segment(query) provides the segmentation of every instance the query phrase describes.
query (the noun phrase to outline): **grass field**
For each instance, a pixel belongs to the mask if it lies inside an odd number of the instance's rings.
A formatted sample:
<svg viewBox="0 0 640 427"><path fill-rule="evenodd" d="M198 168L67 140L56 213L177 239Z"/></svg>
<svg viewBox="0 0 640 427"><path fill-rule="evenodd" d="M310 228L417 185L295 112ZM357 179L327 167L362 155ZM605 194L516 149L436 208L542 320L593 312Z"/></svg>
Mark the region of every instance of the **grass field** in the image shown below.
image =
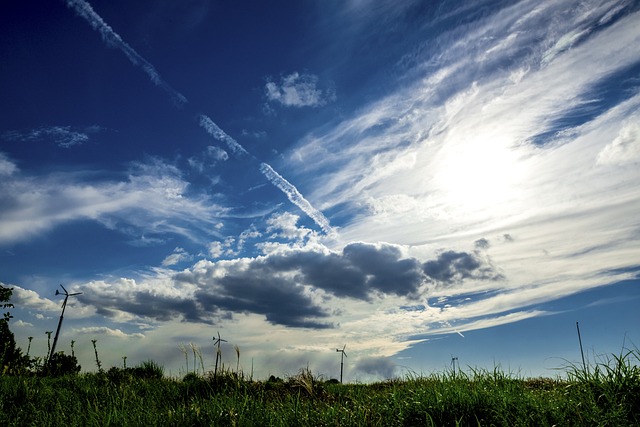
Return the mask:
<svg viewBox="0 0 640 427"><path fill-rule="evenodd" d="M340 384L318 378L306 369L286 379L272 378L265 381L254 381L226 371L216 376L189 374L182 379L164 377L161 367L150 361L133 368L112 368L106 372L69 375L58 377L31 375L0 377L0 425L12 426L131 425L135 426L168 425L259 426L516 426L627 426L640 425L640 352L636 349L600 361L588 371L576 366L568 367L566 379L532 379L518 378L498 370L461 372L409 377L370 384Z"/></svg>

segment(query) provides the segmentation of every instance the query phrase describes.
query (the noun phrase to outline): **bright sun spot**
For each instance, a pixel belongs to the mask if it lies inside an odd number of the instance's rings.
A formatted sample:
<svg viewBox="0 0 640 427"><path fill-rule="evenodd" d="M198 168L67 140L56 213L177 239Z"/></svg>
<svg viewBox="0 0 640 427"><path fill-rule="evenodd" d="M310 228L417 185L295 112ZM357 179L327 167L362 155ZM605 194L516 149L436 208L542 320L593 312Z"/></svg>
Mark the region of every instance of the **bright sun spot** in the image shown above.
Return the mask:
<svg viewBox="0 0 640 427"><path fill-rule="evenodd" d="M524 164L520 161L518 151L512 147L506 138L493 134L478 134L446 144L438 156L437 169L435 176L435 183L445 198L447 205L455 211L472 212L490 211L499 205L515 200L518 196L517 190L525 174Z"/></svg>

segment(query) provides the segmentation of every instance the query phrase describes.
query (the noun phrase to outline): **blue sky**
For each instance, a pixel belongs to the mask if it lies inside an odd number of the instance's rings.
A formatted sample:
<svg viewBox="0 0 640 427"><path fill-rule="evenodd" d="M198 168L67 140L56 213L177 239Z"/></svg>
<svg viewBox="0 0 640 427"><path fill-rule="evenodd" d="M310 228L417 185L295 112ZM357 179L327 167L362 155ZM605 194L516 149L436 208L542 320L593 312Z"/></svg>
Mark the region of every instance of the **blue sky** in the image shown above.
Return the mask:
<svg viewBox="0 0 640 427"><path fill-rule="evenodd" d="M187 371L181 345L201 348L207 370L215 363L212 337L220 331L224 361L235 368L235 344L241 349L241 367L259 377L292 373L305 366L330 378L339 376L339 348L347 344L345 378L354 382L443 369L457 356L461 366L493 368L495 364L527 376L559 374L553 369L580 360L575 324L579 320L589 358L640 345L638 304L640 295L640 5L633 1L479 1L475 2L371 1L271 1L61 1L3 3L0 15L0 97L0 283L14 288L12 329L23 349L33 335L32 354L46 355L46 330L55 330L62 300L54 294L59 284L82 295L70 299L58 348L68 352L71 339L84 370L94 369L91 340L96 338L103 365L135 364L151 357L176 376Z"/></svg>

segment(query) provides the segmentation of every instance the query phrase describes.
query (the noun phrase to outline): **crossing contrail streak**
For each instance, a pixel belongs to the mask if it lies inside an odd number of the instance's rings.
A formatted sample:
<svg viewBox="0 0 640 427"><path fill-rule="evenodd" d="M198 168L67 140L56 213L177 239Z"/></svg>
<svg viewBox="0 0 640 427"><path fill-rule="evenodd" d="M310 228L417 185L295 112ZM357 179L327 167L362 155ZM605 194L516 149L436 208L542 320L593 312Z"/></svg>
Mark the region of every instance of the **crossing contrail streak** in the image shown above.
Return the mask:
<svg viewBox="0 0 640 427"><path fill-rule="evenodd" d="M167 92L172 98L177 107L181 107L188 102L185 96L175 90L164 81L152 64L142 57L117 34L93 9L89 3L84 0L66 0L67 6L74 9L76 13L88 22L92 28L100 33L104 41L108 46L120 49L135 66L141 67L150 78L152 82ZM326 217L319 211L313 207L293 185L280 175L269 165L261 162L260 170L267 180L286 195L290 201L306 214L327 234L331 234L335 232ZM205 129L208 134L227 145L235 156L251 155L243 146L225 132L205 114L198 114L199 125Z"/></svg>
<svg viewBox="0 0 640 427"><path fill-rule="evenodd" d="M66 0L67 6L74 9L78 15L85 19L90 24L92 28L100 33L103 39L108 46L120 49L135 66L141 67L150 78L152 82L164 90L171 95L172 99L177 106L182 106L188 102L185 96L175 90L164 81L153 66L122 39L93 9L90 4L83 0Z"/></svg>
<svg viewBox="0 0 640 427"><path fill-rule="evenodd" d="M290 201L297 206L304 212L327 234L333 234L334 231L326 217L319 211L312 206L293 185L280 175L269 165L265 163L261 163L260 170L272 184L284 192Z"/></svg>
<svg viewBox="0 0 640 427"><path fill-rule="evenodd" d="M200 121L199 122L202 127L212 136L216 139L220 141L225 142L231 151L236 155L240 154L244 154L248 155L249 153L234 139L227 134L215 123L206 115L200 115L199 117Z"/></svg>

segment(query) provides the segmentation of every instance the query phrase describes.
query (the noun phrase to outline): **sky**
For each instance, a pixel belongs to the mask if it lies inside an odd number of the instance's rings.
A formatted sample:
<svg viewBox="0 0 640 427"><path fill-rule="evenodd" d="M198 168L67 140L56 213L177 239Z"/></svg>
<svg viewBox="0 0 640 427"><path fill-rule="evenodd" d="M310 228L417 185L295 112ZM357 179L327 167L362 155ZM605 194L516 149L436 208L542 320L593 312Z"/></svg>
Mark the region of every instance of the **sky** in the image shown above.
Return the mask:
<svg viewBox="0 0 640 427"><path fill-rule="evenodd" d="M417 1L375 0L234 1L200 0L63 0L1 3L0 12L0 284L14 288L11 328L20 347L34 356L47 356L47 331L56 331L63 298L60 285L75 295L69 298L56 350L75 353L84 371L96 370L94 340L103 367L130 365L153 359L176 377L196 369L213 370L218 333L224 365L258 378L293 375L304 367L326 378L339 378L341 348L345 348L344 380L361 382L446 371L456 359L461 369L501 369L523 376L558 376L581 361L577 325L589 363L640 344L640 3L626 0Z"/></svg>

